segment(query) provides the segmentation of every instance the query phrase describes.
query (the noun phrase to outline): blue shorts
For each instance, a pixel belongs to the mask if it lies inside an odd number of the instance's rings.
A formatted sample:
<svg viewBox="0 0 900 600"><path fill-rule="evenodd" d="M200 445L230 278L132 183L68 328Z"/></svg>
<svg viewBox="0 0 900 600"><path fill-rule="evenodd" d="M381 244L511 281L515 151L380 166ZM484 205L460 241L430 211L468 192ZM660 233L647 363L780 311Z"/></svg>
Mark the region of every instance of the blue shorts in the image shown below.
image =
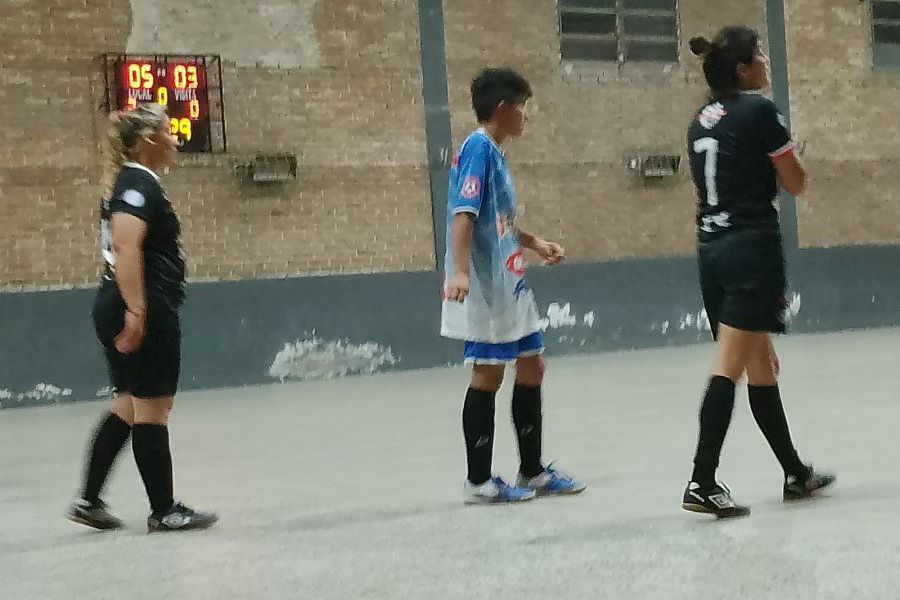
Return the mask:
<svg viewBox="0 0 900 600"><path fill-rule="evenodd" d="M524 357L541 355L544 351L542 332L536 332L514 342L502 343L497 344L466 341L464 351L464 363L469 364L504 364L514 362L520 357Z"/></svg>

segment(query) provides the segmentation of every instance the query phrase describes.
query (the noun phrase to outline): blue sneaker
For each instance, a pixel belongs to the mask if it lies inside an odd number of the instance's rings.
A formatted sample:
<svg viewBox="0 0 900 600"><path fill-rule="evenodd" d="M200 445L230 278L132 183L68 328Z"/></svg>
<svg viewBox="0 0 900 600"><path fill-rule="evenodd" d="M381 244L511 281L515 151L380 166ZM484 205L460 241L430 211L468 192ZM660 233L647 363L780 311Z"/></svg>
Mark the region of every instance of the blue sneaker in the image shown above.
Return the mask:
<svg viewBox="0 0 900 600"><path fill-rule="evenodd" d="M464 503L469 504L517 503L534 499L536 492L531 489L511 486L501 478L496 476L482 484L476 485L466 480L464 491Z"/></svg>
<svg viewBox="0 0 900 600"><path fill-rule="evenodd" d="M569 495L581 493L587 488L587 484L579 481L570 476L559 471L551 464L545 468L541 474L535 477L528 479L520 474L517 481L517 486L534 490L536 494L541 496L548 495Z"/></svg>

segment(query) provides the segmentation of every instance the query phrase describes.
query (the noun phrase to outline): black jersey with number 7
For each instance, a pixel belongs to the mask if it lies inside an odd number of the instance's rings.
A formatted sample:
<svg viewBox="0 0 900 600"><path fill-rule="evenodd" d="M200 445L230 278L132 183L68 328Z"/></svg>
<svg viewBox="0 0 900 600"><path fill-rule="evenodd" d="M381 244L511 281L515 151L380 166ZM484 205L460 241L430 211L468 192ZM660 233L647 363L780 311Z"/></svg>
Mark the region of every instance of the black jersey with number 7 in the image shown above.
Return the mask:
<svg viewBox="0 0 900 600"><path fill-rule="evenodd" d="M699 201L697 216L698 235L701 241L708 241L740 229L779 230L778 215L773 203L777 196L778 188L773 160L791 151L794 147L786 121L772 101L756 93L742 93L733 97L712 102L701 109L691 123L688 134L688 141L691 170Z"/></svg>

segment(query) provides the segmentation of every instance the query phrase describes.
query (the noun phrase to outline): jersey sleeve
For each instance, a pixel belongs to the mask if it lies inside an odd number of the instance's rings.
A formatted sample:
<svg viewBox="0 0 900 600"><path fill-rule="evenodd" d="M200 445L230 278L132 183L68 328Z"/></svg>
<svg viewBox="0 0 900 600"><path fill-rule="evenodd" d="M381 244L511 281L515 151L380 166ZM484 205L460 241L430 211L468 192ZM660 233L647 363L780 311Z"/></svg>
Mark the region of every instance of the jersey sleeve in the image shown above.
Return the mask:
<svg viewBox="0 0 900 600"><path fill-rule="evenodd" d="M490 174L490 157L487 145L479 143L469 143L464 147L459 157L458 174L458 192L450 198L452 215L465 212L478 216L487 193Z"/></svg>
<svg viewBox="0 0 900 600"><path fill-rule="evenodd" d="M773 159L786 155L793 150L794 146L786 119L779 111L775 104L768 99L764 99L759 105L755 112L754 127L761 137L764 151Z"/></svg>
<svg viewBox="0 0 900 600"><path fill-rule="evenodd" d="M157 182L148 176L139 175L130 177L121 183L111 199L109 207L110 214L122 212L133 215L148 223L156 217L160 209L161 200L161 191Z"/></svg>

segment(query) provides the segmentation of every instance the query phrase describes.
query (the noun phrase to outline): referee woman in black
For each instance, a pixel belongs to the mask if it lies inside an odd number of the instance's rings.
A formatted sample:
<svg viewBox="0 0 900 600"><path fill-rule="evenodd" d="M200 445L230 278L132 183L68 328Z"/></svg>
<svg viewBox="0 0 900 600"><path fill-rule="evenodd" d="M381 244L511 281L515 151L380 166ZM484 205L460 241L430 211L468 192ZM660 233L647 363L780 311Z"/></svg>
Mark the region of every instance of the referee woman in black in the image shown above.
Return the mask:
<svg viewBox="0 0 900 600"><path fill-rule="evenodd" d="M101 204L101 249L105 266L92 314L97 335L104 348L115 393L112 407L97 429L91 446L81 496L73 502L67 514L69 519L101 530L122 527L99 496L118 453L131 435L134 456L152 508L147 523L149 531L171 531L207 528L217 521L216 514L197 512L174 500L172 466L167 425L179 380L181 336L178 310L184 299L185 259L180 246L180 223L156 174L173 164L177 153L177 139L169 132L169 120L162 106L146 103L131 111L114 113L108 143L110 161L106 192Z"/></svg>
<svg viewBox="0 0 900 600"><path fill-rule="evenodd" d="M787 123L772 101L757 92L769 87L769 61L759 45L758 32L745 27L737 26L723 28L712 41L698 36L690 41L692 51L703 58L703 68L711 96L690 125L688 140L691 169L698 196L699 269L704 304L717 345L714 371L699 411L700 429L692 476L683 497L683 509L726 517L746 516L751 510L734 502L727 487L714 479L720 455L732 414L736 385L746 373L751 412L784 471L783 500L806 499L835 481L834 475L818 473L800 460L793 444L778 388L778 360L769 334L785 332L786 276L778 216L774 203L780 186L796 197L805 191L807 174L796 156Z"/></svg>

